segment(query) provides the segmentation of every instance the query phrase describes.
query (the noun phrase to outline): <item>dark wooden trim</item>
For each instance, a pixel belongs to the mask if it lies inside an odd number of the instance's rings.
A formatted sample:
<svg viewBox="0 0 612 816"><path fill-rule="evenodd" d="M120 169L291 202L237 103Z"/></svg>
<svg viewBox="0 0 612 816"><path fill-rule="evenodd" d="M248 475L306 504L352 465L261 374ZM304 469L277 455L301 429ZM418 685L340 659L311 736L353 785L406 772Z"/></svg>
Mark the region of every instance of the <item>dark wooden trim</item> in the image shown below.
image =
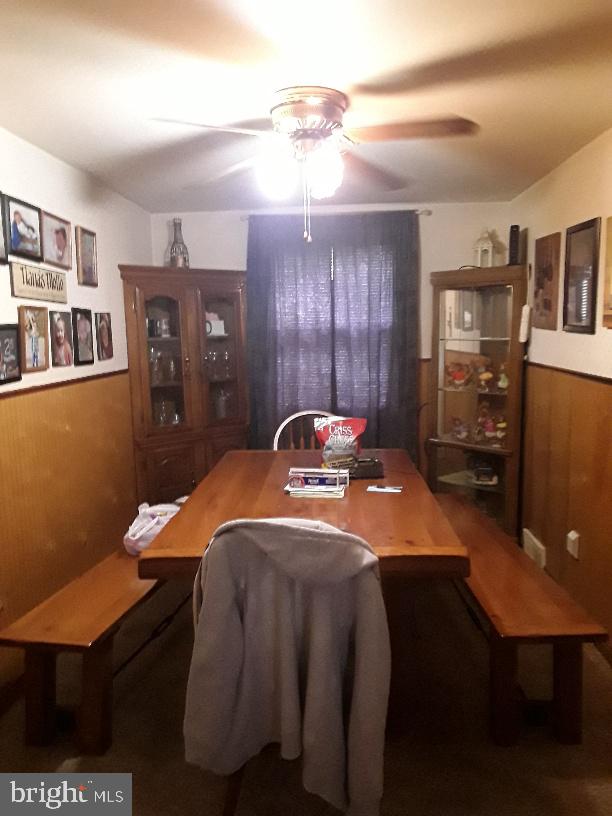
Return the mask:
<svg viewBox="0 0 612 816"><path fill-rule="evenodd" d="M596 375L555 366L548 365L543 363L539 363L527 360L528 367L533 367L555 371L565 374L573 375L581 378L603 383L612 384L612 377L607 377L603 375Z"/></svg>
<svg viewBox="0 0 612 816"><path fill-rule="evenodd" d="M123 369L66 380L53 382L27 388L16 389L5 392L0 391L0 399L18 396L44 390L77 384L81 384L86 381L101 379L128 373L128 368Z"/></svg>

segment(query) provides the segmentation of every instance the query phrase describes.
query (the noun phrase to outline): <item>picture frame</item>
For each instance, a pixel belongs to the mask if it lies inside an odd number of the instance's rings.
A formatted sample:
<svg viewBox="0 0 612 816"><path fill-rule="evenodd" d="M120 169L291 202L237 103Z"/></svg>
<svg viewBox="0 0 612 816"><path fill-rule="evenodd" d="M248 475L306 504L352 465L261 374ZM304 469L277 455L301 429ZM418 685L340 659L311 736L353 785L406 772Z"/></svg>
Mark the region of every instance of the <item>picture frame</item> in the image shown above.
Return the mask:
<svg viewBox="0 0 612 816"><path fill-rule="evenodd" d="M48 321L48 309L43 307L28 305L18 306L19 334L19 340L21 367L23 373L32 373L46 370L49 366Z"/></svg>
<svg viewBox="0 0 612 816"><path fill-rule="evenodd" d="M41 214L42 259L45 263L68 270L72 268L72 228L70 222L43 210Z"/></svg>
<svg viewBox="0 0 612 816"><path fill-rule="evenodd" d="M75 230L76 246L77 270L77 280L80 285L94 286L98 286L97 256L96 237L95 233L77 225Z"/></svg>
<svg viewBox="0 0 612 816"><path fill-rule="evenodd" d="M51 351L50 356L53 367L64 367L72 365L74 361L72 324L72 317L70 311L61 311L49 310L49 321L51 344L50 342Z"/></svg>
<svg viewBox="0 0 612 816"><path fill-rule="evenodd" d="M0 386L12 382L18 381L22 379L20 358L19 335L19 324L0 324Z"/></svg>
<svg viewBox="0 0 612 816"><path fill-rule="evenodd" d="M8 245L7 238L8 232L6 226L4 199L4 195L0 192L0 264L8 264Z"/></svg>
<svg viewBox="0 0 612 816"><path fill-rule="evenodd" d="M8 195L3 195L3 206L5 229L6 249L8 254L35 260L42 260L41 245L40 208Z"/></svg>
<svg viewBox="0 0 612 816"><path fill-rule="evenodd" d="M557 232L540 238L535 241L534 266L534 294L532 320L533 327L553 331L557 329L561 239L561 233Z"/></svg>
<svg viewBox="0 0 612 816"><path fill-rule="evenodd" d="M94 362L92 321L92 313L90 309L72 308L72 324L73 344L74 366L80 365L93 364Z"/></svg>
<svg viewBox="0 0 612 816"><path fill-rule="evenodd" d="M604 289L603 322L604 327L608 329L612 329L612 216L607 218L606 225L607 225L606 234L606 259Z"/></svg>
<svg viewBox="0 0 612 816"><path fill-rule="evenodd" d="M112 359L114 355L113 349L112 332L112 325L111 314L108 312L96 312L95 316L97 351L98 360L105 360Z"/></svg>
<svg viewBox="0 0 612 816"><path fill-rule="evenodd" d="M570 227L566 231L563 331L595 334L597 286L601 218L595 218Z"/></svg>

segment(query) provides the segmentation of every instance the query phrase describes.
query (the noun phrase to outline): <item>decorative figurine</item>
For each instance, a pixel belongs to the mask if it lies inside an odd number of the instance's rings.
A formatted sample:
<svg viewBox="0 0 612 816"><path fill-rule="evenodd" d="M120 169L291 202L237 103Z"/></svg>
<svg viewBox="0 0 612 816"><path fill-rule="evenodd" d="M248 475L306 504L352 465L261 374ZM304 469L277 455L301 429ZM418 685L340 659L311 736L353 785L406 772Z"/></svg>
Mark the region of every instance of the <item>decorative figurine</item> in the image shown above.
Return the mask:
<svg viewBox="0 0 612 816"><path fill-rule="evenodd" d="M446 365L445 369L448 386L456 388L462 388L470 382L473 373L470 365L457 362L453 362Z"/></svg>
<svg viewBox="0 0 612 816"><path fill-rule="evenodd" d="M493 486L498 484L498 477L493 467L487 462L478 460L473 463L473 482L480 485Z"/></svg>
<svg viewBox="0 0 612 816"><path fill-rule="evenodd" d="M498 379L497 384L497 388L501 391L506 391L509 385L509 379L507 375L505 370L506 364L503 362L500 366Z"/></svg>
<svg viewBox="0 0 612 816"><path fill-rule="evenodd" d="M496 434L497 438L501 440L506 436L507 432L507 423L504 417L500 416L497 420L496 425Z"/></svg>
<svg viewBox="0 0 612 816"><path fill-rule="evenodd" d="M485 401L480 404L478 409L478 413L476 421L476 427L474 433L474 440L478 442L484 440L485 424L490 418L489 409L489 403Z"/></svg>
<svg viewBox="0 0 612 816"><path fill-rule="evenodd" d="M478 391L481 393L488 393L490 385L494 375L491 369L490 360L488 363L484 363L479 366L477 375L478 383Z"/></svg>
<svg viewBox="0 0 612 816"><path fill-rule="evenodd" d="M489 440L497 438L497 429L496 422L494 418L489 416L484 422L483 427L484 434L485 438Z"/></svg>
<svg viewBox="0 0 612 816"><path fill-rule="evenodd" d="M452 430L451 432L454 437L459 440L462 441L466 440L469 434L469 428L467 424L462 420L458 417L452 417Z"/></svg>

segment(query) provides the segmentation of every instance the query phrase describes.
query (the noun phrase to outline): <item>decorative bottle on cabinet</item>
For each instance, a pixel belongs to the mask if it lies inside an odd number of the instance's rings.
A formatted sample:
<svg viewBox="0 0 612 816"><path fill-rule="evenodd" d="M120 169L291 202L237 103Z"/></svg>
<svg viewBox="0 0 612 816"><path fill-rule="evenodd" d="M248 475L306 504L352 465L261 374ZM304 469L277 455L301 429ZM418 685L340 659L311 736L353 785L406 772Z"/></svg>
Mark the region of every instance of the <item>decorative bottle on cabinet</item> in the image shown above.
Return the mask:
<svg viewBox="0 0 612 816"><path fill-rule="evenodd" d="M170 266L177 268L182 267L189 268L189 255L187 247L183 240L182 231L182 222L181 218L176 217L173 219L174 231L174 237L170 249Z"/></svg>

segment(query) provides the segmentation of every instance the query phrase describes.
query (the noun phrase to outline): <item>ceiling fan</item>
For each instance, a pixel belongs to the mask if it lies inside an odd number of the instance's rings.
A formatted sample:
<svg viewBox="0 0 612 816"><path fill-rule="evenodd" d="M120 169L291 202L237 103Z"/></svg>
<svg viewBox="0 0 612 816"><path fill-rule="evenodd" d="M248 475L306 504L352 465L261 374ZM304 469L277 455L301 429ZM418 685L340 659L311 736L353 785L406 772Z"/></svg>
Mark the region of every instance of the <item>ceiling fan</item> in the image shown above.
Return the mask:
<svg viewBox="0 0 612 816"><path fill-rule="evenodd" d="M311 198L325 198L334 194L342 182L344 167L368 182L388 190L398 190L407 186L404 179L360 157L355 149L362 143L474 134L478 127L473 122L460 117L448 117L443 119L399 122L346 129L343 124L343 116L349 106L349 98L345 93L331 88L316 86L293 86L277 91L274 95L269 120L259 127L222 126L171 119L156 119L158 121L195 126L210 130L267 140L267 147L256 169L264 187L289 187L288 183L296 174L301 177L304 211L304 239L310 241L310 220ZM243 168L246 164L242 162L223 172L217 179Z"/></svg>

